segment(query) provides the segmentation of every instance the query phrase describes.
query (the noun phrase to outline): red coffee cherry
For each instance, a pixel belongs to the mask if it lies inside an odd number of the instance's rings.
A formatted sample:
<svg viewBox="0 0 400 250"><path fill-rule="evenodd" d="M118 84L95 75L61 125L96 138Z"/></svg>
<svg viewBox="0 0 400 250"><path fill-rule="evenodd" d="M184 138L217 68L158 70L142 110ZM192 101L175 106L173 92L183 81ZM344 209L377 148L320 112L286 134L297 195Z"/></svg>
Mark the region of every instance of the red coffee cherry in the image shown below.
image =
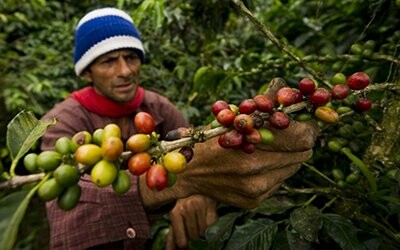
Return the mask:
<svg viewBox="0 0 400 250"><path fill-rule="evenodd" d="M308 95L314 92L316 88L315 82L312 79L308 78L304 78L299 82L298 87L300 91L303 95Z"/></svg>
<svg viewBox="0 0 400 250"><path fill-rule="evenodd" d="M332 98L339 100L345 99L350 93L350 89L348 85L344 84L338 84L334 86L331 91Z"/></svg>
<svg viewBox="0 0 400 250"><path fill-rule="evenodd" d="M254 127L254 122L251 116L247 114L240 114L236 116L233 122L235 129L242 133L247 133L251 131Z"/></svg>
<svg viewBox="0 0 400 250"><path fill-rule="evenodd" d="M295 91L295 90L289 87L283 87L277 91L275 97L278 103L284 106L288 106L294 104L298 99L298 95Z"/></svg>
<svg viewBox="0 0 400 250"><path fill-rule="evenodd" d="M366 73L362 72L356 72L347 78L347 83L350 88L354 90L359 90L363 89L369 85L370 83L370 79L368 75Z"/></svg>
<svg viewBox="0 0 400 250"><path fill-rule="evenodd" d="M217 115L217 121L222 125L227 127L231 125L232 125L236 115L235 114L232 110L228 109L222 109Z"/></svg>
<svg viewBox="0 0 400 250"><path fill-rule="evenodd" d="M364 97L363 97L359 99L358 99L355 104L355 106L358 111L365 112L371 109L372 105L372 103L368 98Z"/></svg>
<svg viewBox="0 0 400 250"><path fill-rule="evenodd" d="M272 99L265 95L257 95L253 97L254 102L255 100L256 106L258 111L263 112L272 112L273 108L274 108L274 104Z"/></svg>
<svg viewBox="0 0 400 250"><path fill-rule="evenodd" d="M273 112L271 116L269 117L269 121L271 125L272 126L279 129L284 129L288 127L290 123L290 120L288 116L284 113L280 111L275 111L277 112Z"/></svg>
<svg viewBox="0 0 400 250"><path fill-rule="evenodd" d="M222 100L218 100L214 102L211 107L211 110L215 117L216 116L217 116L220 111L224 109L229 109L229 105L226 101Z"/></svg>
<svg viewBox="0 0 400 250"><path fill-rule="evenodd" d="M330 98L330 94L329 91L323 88L318 88L310 95L309 99L311 103L315 106L322 106L329 102Z"/></svg>
<svg viewBox="0 0 400 250"><path fill-rule="evenodd" d="M253 99L244 99L239 105L239 112L242 114L250 114L254 112L257 108L256 103Z"/></svg>

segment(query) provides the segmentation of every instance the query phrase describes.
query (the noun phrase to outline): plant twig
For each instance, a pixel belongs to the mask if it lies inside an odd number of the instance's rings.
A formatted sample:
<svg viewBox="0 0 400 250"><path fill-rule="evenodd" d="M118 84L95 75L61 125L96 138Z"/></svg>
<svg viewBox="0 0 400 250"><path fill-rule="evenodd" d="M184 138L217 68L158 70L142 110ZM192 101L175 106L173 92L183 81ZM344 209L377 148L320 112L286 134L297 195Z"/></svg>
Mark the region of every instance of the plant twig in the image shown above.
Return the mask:
<svg viewBox="0 0 400 250"><path fill-rule="evenodd" d="M45 173L40 173L36 174L26 175L23 176L17 175L6 181L0 183L0 190L4 189L13 188L14 188L25 185L26 184L36 182L42 180L45 175Z"/></svg>
<svg viewBox="0 0 400 250"><path fill-rule="evenodd" d="M271 31L271 29L264 24L259 21L250 10L246 7L242 1L238 0L232 0L233 2L245 16L247 16L254 25L263 33L265 37L273 43L276 47L289 56L289 58L295 62L304 69L308 72L314 77L330 88L333 86L323 78L320 73L316 72L311 68L301 59L292 52L290 50L289 46L275 36Z"/></svg>
<svg viewBox="0 0 400 250"><path fill-rule="evenodd" d="M305 165L308 169L309 169L314 172L316 173L332 184L336 185L336 182L332 180L313 166L305 162L301 164Z"/></svg>

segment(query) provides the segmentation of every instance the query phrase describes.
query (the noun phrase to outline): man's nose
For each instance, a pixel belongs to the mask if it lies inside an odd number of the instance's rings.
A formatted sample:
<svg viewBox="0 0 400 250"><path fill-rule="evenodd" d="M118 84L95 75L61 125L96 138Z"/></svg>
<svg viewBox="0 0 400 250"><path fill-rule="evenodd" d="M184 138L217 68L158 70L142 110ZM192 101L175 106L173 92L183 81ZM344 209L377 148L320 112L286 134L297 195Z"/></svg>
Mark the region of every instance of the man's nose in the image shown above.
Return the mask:
<svg viewBox="0 0 400 250"><path fill-rule="evenodd" d="M129 65L124 58L119 58L118 61L118 75L122 77L126 77L132 74L132 70L129 66Z"/></svg>

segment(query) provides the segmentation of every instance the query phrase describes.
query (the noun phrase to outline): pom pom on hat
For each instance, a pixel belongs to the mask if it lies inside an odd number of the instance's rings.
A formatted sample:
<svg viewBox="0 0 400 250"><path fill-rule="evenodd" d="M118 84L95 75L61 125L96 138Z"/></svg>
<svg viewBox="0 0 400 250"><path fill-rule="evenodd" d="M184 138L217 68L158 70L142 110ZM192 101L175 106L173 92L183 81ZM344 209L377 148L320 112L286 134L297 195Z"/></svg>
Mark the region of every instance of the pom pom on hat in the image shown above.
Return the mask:
<svg viewBox="0 0 400 250"><path fill-rule="evenodd" d="M134 24L132 19L128 14L121 10L114 8L109 7L105 8L97 9L88 13L81 19L77 25L75 33L75 46L74 55L75 73L79 76L86 67L90 65L96 58L108 52L118 49L131 48L136 50L142 62L144 61L144 50L140 35Z"/></svg>

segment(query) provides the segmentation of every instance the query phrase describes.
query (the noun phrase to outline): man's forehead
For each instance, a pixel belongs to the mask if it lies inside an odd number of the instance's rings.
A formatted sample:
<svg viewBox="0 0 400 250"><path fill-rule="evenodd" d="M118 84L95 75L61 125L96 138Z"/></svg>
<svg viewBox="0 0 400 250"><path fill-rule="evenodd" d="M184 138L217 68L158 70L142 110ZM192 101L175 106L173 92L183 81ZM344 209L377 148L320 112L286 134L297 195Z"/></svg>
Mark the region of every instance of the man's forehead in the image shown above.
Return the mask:
<svg viewBox="0 0 400 250"><path fill-rule="evenodd" d="M118 57L120 55L126 56L127 55L137 55L137 54L136 50L127 48L123 49L119 49L108 52L98 57L97 59L107 58L112 57Z"/></svg>

